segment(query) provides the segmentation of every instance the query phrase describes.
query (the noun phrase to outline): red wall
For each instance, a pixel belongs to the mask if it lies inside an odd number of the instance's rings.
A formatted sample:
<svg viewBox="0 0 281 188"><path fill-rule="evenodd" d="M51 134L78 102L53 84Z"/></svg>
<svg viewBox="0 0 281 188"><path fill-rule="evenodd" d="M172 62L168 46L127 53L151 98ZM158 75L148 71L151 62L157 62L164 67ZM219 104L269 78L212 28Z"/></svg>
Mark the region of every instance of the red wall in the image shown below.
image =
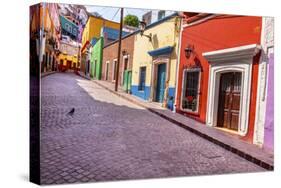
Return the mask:
<svg viewBox="0 0 281 188"><path fill-rule="evenodd" d="M202 53L222 49L235 47L252 44L260 44L261 29L262 17L242 16L237 16L221 15L221 16L213 18L202 23L184 28L182 33L181 48L178 83L178 92L176 100L176 106L177 112L181 113L205 123L206 119L207 98L208 92L209 64L206 59L202 57ZM182 86L182 79L184 66L193 65L195 57L200 61L203 70L201 73L199 104L199 110L198 114L187 113L180 110L180 101ZM258 69L259 54L253 59L252 82L250 108L250 114L248 134L243 139L248 141L252 141L254 123L256 100ZM184 50L188 44L194 45L194 50L197 55L193 55L187 60L185 56Z"/></svg>

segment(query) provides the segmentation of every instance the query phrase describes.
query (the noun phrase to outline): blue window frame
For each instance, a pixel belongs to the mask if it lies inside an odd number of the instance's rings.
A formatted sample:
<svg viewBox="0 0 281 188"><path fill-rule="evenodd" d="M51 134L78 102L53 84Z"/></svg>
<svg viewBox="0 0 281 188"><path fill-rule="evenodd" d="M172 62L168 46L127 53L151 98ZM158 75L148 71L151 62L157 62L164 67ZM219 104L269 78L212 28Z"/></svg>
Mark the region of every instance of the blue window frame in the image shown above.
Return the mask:
<svg viewBox="0 0 281 188"><path fill-rule="evenodd" d="M140 74L139 85L138 90L143 91L144 91L145 87L145 83L146 71L146 67L140 67Z"/></svg>

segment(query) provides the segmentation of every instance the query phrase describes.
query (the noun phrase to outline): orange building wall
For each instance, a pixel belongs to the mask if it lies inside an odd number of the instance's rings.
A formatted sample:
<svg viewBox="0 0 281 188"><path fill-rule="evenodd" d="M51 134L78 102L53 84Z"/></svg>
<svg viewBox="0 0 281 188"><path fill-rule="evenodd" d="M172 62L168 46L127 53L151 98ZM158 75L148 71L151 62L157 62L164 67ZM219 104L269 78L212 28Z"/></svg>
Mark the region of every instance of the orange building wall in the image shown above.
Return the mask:
<svg viewBox="0 0 281 188"><path fill-rule="evenodd" d="M184 28L182 34L180 59L178 81L178 91L176 99L176 108L177 112L182 113L199 121L205 123L206 119L208 89L209 69L209 63L202 55L202 53L221 49L235 47L252 44L260 44L261 29L262 17L238 16L231 16L221 15L221 16L213 18L202 23ZM200 87L199 106L198 114L183 112L180 109L180 104L182 85L183 70L185 65L186 66L194 64L195 57L200 61L203 70L201 73ZM248 133L243 139L250 141L253 136L256 97L257 85L258 69L259 53L254 59L252 74L252 83L250 107L250 115ZM184 50L188 44L194 45L194 50L197 55L193 55L187 60L185 56Z"/></svg>

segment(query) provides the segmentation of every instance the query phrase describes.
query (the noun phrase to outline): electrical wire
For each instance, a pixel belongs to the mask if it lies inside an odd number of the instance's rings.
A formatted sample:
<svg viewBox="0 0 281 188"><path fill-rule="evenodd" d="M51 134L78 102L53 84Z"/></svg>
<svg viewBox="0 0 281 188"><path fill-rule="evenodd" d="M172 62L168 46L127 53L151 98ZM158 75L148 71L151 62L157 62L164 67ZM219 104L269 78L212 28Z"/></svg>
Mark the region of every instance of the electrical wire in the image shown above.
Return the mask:
<svg viewBox="0 0 281 188"><path fill-rule="evenodd" d="M119 11L121 9L119 8L118 8L115 14L111 20L115 20L114 19Z"/></svg>
<svg viewBox="0 0 281 188"><path fill-rule="evenodd" d="M130 14L126 8L125 10L127 13L127 15L131 15Z"/></svg>

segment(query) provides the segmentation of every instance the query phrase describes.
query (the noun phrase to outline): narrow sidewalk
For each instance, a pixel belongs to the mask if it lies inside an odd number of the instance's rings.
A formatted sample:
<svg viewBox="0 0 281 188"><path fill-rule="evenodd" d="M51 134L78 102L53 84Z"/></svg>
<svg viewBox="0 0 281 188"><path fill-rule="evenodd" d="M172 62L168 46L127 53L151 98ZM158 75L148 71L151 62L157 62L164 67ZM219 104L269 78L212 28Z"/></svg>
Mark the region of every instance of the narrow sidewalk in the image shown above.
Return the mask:
<svg viewBox="0 0 281 188"><path fill-rule="evenodd" d="M175 113L155 103L146 101L140 98L130 94L126 93L122 90L121 86L118 87L118 92L114 92L114 84L106 81L96 80L91 80L95 83L99 85L109 91L119 96L140 106L145 108L150 111L171 122L191 132L212 142L224 148L229 151L238 155L268 170L274 170L274 159L273 154L255 145L246 142L237 138L237 136L231 134L214 128L209 127L205 125L192 119L177 113Z"/></svg>

